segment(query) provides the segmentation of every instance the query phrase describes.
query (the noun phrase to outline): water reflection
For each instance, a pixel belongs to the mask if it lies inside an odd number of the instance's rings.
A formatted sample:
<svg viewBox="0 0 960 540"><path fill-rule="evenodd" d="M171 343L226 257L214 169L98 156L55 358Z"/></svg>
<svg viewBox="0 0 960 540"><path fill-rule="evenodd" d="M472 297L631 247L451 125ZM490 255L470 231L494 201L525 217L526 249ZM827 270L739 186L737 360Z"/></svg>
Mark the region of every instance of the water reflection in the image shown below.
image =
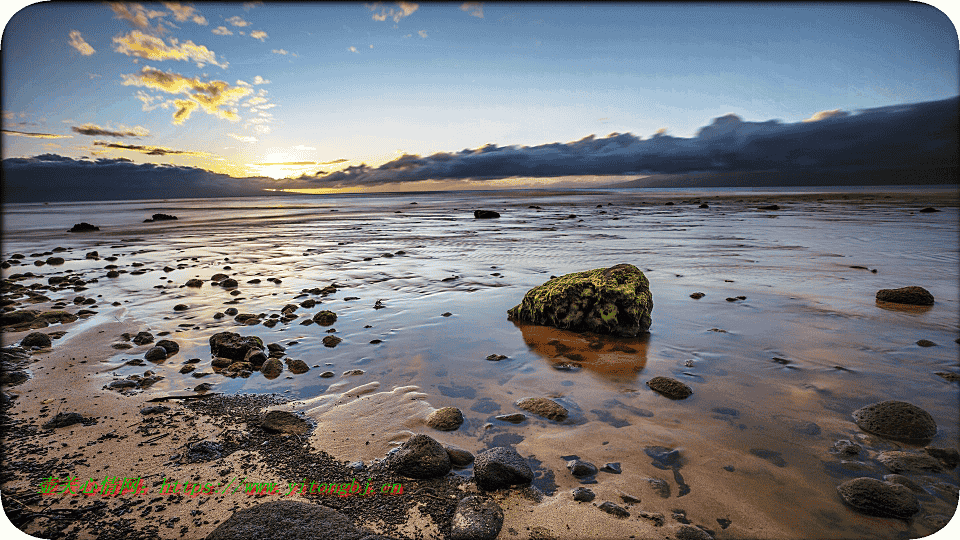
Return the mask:
<svg viewBox="0 0 960 540"><path fill-rule="evenodd" d="M551 363L554 368L571 371L585 369L593 373L612 379L634 379L646 367L649 334L632 338L628 338L587 333L577 333L539 325L513 321L514 325L521 331L523 339L533 352Z"/></svg>

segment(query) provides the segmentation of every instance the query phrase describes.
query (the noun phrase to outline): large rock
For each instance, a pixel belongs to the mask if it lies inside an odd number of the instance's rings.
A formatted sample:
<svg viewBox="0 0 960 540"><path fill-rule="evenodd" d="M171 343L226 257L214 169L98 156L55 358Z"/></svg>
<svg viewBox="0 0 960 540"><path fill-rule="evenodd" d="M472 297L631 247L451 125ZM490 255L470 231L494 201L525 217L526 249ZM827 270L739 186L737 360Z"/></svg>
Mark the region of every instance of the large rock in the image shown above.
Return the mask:
<svg viewBox="0 0 960 540"><path fill-rule="evenodd" d="M424 434L417 434L412 437L402 444L397 451L389 455L386 460L388 467L395 472L410 478L426 479L444 476L451 470L451 464L448 453L438 441Z"/></svg>
<svg viewBox="0 0 960 540"><path fill-rule="evenodd" d="M453 431L457 429L462 425L464 418L461 411L455 407L444 407L431 412L428 416L426 420L427 425L435 429L442 431Z"/></svg>
<svg viewBox="0 0 960 540"><path fill-rule="evenodd" d="M912 473L943 472L943 468L939 460L926 453L917 453L901 451L883 451L876 458L894 473Z"/></svg>
<svg viewBox="0 0 960 540"><path fill-rule="evenodd" d="M541 397L529 397L518 400L514 405L533 414L556 421L561 421L567 418L568 414L567 409L549 398Z"/></svg>
<svg viewBox="0 0 960 540"><path fill-rule="evenodd" d="M934 298L932 294L924 288L917 286L910 286L896 289L883 289L878 291L876 295L876 299L881 301L913 305L934 305Z"/></svg>
<svg viewBox="0 0 960 540"><path fill-rule="evenodd" d="M512 448L504 447L495 447L480 453L476 458L474 464L474 478L479 488L489 491L514 486L522 486L529 485L532 481L534 476L532 471L524 458Z"/></svg>
<svg viewBox="0 0 960 540"><path fill-rule="evenodd" d="M612 267L568 274L551 280L528 291L521 303L508 311L510 319L575 331L585 331L631 337L648 331L652 321L651 316L653 302L648 280L640 270L630 264L620 264Z"/></svg>
<svg viewBox="0 0 960 540"><path fill-rule="evenodd" d="M82 222L75 225L70 229L66 232L87 232L98 231L100 230L98 226L95 226L86 222Z"/></svg>
<svg viewBox="0 0 960 540"><path fill-rule="evenodd" d="M319 538L334 540L361 540L371 534L355 527L349 518L337 511L322 505L292 501L272 501L235 512L232 516L222 523L207 536L205 540L226 540L280 538L287 540L315 540Z"/></svg>
<svg viewBox="0 0 960 540"><path fill-rule="evenodd" d="M52 343L49 335L39 332L32 332L24 337L20 342L21 347L37 347L46 348L51 347Z"/></svg>
<svg viewBox="0 0 960 540"><path fill-rule="evenodd" d="M931 415L924 410L907 402L897 401L883 401L866 406L854 412L853 416L857 425L865 431L891 439L910 441L922 441L932 439L937 432L937 425Z"/></svg>
<svg viewBox="0 0 960 540"><path fill-rule="evenodd" d="M497 503L488 497L471 495L460 500L453 516L451 532L450 536L451 540L493 540L497 538L502 527L504 517L503 512Z"/></svg>
<svg viewBox="0 0 960 540"><path fill-rule="evenodd" d="M688 397L693 393L691 388L685 384L675 379L669 377L657 376L646 383L651 389L671 399L678 400L684 399Z"/></svg>
<svg viewBox="0 0 960 540"><path fill-rule="evenodd" d="M241 336L238 334L230 332L220 332L210 337L210 343L212 355L227 358L237 361L244 361L248 351L252 349L263 350L264 345L261 339L255 336Z"/></svg>
<svg viewBox="0 0 960 540"><path fill-rule="evenodd" d="M839 485L837 489L843 501L859 512L872 516L898 518L907 518L917 513L920 509L920 505L916 496L907 488L901 485L881 481L876 479L863 477L848 481Z"/></svg>

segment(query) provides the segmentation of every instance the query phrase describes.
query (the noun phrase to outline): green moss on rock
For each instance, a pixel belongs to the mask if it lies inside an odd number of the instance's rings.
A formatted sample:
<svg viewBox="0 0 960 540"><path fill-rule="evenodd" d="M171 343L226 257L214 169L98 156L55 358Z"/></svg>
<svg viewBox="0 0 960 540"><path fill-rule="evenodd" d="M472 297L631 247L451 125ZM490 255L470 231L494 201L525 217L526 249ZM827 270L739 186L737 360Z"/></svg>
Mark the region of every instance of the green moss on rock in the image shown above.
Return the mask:
<svg viewBox="0 0 960 540"><path fill-rule="evenodd" d="M652 321L651 317L653 302L648 280L640 270L629 264L619 264L613 267L573 273L554 278L547 282L528 291L521 303L507 311L510 319L575 331L589 331L597 333L631 337L648 331Z"/></svg>

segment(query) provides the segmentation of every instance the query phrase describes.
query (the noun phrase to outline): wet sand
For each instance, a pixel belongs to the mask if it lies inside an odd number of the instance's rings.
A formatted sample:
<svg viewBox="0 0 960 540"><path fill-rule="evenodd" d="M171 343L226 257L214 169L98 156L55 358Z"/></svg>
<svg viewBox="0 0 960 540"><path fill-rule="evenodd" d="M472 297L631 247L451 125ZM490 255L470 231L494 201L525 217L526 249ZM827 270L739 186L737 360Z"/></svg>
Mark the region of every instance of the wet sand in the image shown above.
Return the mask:
<svg viewBox="0 0 960 540"><path fill-rule="evenodd" d="M222 200L186 201L5 207L4 261L17 252L28 256L2 274L35 273L15 283L46 285L50 276L82 275L87 290L34 288L49 300L17 296L18 309L50 310L61 299L67 311L96 310L89 318L39 330L67 332L47 351L32 354L29 381L4 390L18 396L7 413L17 426L41 425L60 411L78 412L98 423L60 428L51 433L25 427L5 461L33 462L32 472L4 470L3 491L41 515L90 503L50 497L27 498L44 475L205 478L230 468L266 480L298 481L295 463L270 467L262 455L297 454L289 449L238 450L216 462L169 464L169 457L198 439L225 442L224 418L180 401L141 434L139 409L157 396L191 393L200 382L212 382L211 393L275 393L290 401L273 407L303 412L317 424L308 439L282 442L331 459L320 471L343 475L335 460L371 462L417 432L477 453L492 446L512 445L532 463L542 501L529 493L497 492L506 516L501 538L670 538L685 521L711 530L716 538L921 537L938 530L933 515L951 516L957 504L957 471L912 476L923 488L921 513L909 521L864 517L843 505L835 487L846 479L888 474L875 458L879 450L920 448L867 435L849 416L858 407L888 398L909 401L932 413L940 428L932 446L957 447L957 386L936 372L958 372L957 193L669 193L601 192L498 192L319 199ZM655 301L650 335L635 339L583 335L506 321L506 312L532 287L558 274L630 262L646 272ZM231 379L212 372L208 338L220 330L258 336L311 366L305 374ZM202 538L235 509L256 503L247 497L213 496L209 502L171 502L125 524L146 536ZM403 530L427 529L426 537L442 537L456 501L422 498L435 506L415 510L414 498L402 494L408 524L386 526L351 500L348 514L360 525L401 536ZM582 484L564 466L573 455L598 465L619 461L622 474L597 473L594 503L575 503L569 492ZM530 416L518 425L493 418L519 411L512 403L525 396L550 396L572 412L562 423ZM162 362L130 367L152 344L120 350L121 334L145 331L177 341L181 351ZM930 309L900 309L874 301L877 289L921 284L938 299ZM165 378L129 397L103 387L111 381L150 369ZM425 424L426 414L445 405L461 408L466 422L455 432L434 431ZM693 397L673 402L643 384L657 375L676 377L693 388ZM273 313L311 297L320 302L289 323L263 326ZM337 312L335 348L321 344L331 327L299 324L323 308ZM858 463L844 463L829 449L843 438L865 447ZM229 307L260 316L252 326L213 316ZM208 282L219 271L239 280L238 296ZM677 467L665 467L650 456L660 449L679 450ZM622 505L632 516L619 520L595 507L604 500ZM102 521L78 519L79 537L103 534ZM81 220L101 225L101 232L79 235L62 232ZM455 479L431 492L453 495L473 484ZM37 516L24 525L33 533L60 521ZM176 222L139 223L156 211L180 216ZM500 211L501 219L475 221L471 212L480 208ZM669 498L659 496L648 478L663 479L671 488ZM111 513L134 499L128 496L103 500ZM21 454L24 440L46 451L35 458ZM204 378L178 373L191 357ZM14 344L28 332L3 333L3 346ZM68 260L63 265L33 265L56 254ZM332 284L339 290L324 297L308 291ZM205 281L199 289L182 287L192 277ZM107 264L116 264L120 277L106 278ZM508 357L498 362L484 360L490 353ZM472 473L468 468L454 472L465 481ZM139 517L147 502L129 510ZM83 255L97 249L99 261Z"/></svg>

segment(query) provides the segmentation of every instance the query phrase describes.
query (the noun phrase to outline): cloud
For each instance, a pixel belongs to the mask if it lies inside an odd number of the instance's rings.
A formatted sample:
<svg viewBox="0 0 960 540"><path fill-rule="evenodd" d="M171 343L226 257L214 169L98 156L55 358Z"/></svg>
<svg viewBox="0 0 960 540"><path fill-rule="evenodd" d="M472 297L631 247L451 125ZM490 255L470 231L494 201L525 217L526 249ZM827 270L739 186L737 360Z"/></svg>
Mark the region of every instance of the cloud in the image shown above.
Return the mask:
<svg viewBox="0 0 960 540"><path fill-rule="evenodd" d="M253 8L258 6L262 6L265 4L261 1L255 1L251 2L247 2L243 3L243 6L242 6L245 11L248 11Z"/></svg>
<svg viewBox="0 0 960 540"><path fill-rule="evenodd" d="M251 98L245 102L245 105L249 106L258 105L264 103L268 101L265 97L256 96Z"/></svg>
<svg viewBox="0 0 960 540"><path fill-rule="evenodd" d="M157 156L172 155L203 156L209 156L210 154L203 152L180 150L171 149L166 147L158 146L150 146L113 143L102 141L94 141L92 145L112 149L129 150L148 155L159 155Z"/></svg>
<svg viewBox="0 0 960 540"><path fill-rule="evenodd" d="M117 52L150 60L160 61L167 60L194 61L198 67L202 67L206 64L211 64L226 69L227 63L219 63L216 59L216 54L204 46L195 44L191 41L187 41L181 45L176 38L170 38L170 46L166 45L163 39L143 33L137 30L133 30L128 35L112 38L116 45L114 49Z"/></svg>
<svg viewBox="0 0 960 540"><path fill-rule="evenodd" d="M176 108L173 119L174 124L179 125L189 118L193 111L199 107L206 113L231 121L239 121L236 110L228 107L236 104L239 100L252 92L251 88L243 86L231 86L223 81L202 81L196 78L189 78L175 73L163 72L146 65L139 74L123 74L123 85L150 88L172 94L184 95L187 99L178 99L173 102Z"/></svg>
<svg viewBox="0 0 960 540"><path fill-rule="evenodd" d="M271 52L275 54L284 55L290 54L287 51L283 49L273 49Z"/></svg>
<svg viewBox="0 0 960 540"><path fill-rule="evenodd" d="M419 30L418 33L421 38L427 38L428 36L426 31L424 30Z"/></svg>
<svg viewBox="0 0 960 540"><path fill-rule="evenodd" d="M256 85L265 84L269 84L271 81L265 79L258 75L254 77L254 81L253 84Z"/></svg>
<svg viewBox="0 0 960 540"><path fill-rule="evenodd" d="M306 187L303 182L256 177L236 178L195 167L147 163L137 163L125 158L102 158L95 160L79 160L53 154L44 154L28 158L10 158L2 160L2 168L4 172L3 195L5 202L72 201L104 199L108 197L115 200L245 196L262 196L270 193L262 190L292 187Z"/></svg>
<svg viewBox="0 0 960 540"><path fill-rule="evenodd" d="M339 158L331 161L318 163L321 165L327 165L348 162L349 160L343 158Z"/></svg>
<svg viewBox="0 0 960 540"><path fill-rule="evenodd" d="M298 162L290 162L268 163L260 163L256 165L263 166L297 166L316 165L319 163L312 161L300 161Z"/></svg>
<svg viewBox="0 0 960 540"><path fill-rule="evenodd" d="M460 7L461 10L469 12L469 15L480 18L484 18L482 4L481 2L464 2Z"/></svg>
<svg viewBox="0 0 960 540"><path fill-rule="evenodd" d="M85 135L106 136L122 138L125 137L143 137L149 135L149 131L141 126L136 126L132 129L125 126L121 126L115 129L105 128L91 123L87 123L80 126L72 126L71 130L77 133Z"/></svg>
<svg viewBox="0 0 960 540"><path fill-rule="evenodd" d="M14 130L2 129L2 133L9 135L20 136L32 138L50 139L71 138L74 136L68 135L63 135L40 133L23 132Z"/></svg>
<svg viewBox="0 0 960 540"><path fill-rule="evenodd" d="M359 53L355 46L350 46L348 49L348 51L355 53Z"/></svg>
<svg viewBox="0 0 960 540"><path fill-rule="evenodd" d="M197 12L196 8L182 5L178 2L163 2L163 5L169 9L173 14L175 19L179 22L183 22L190 20L199 25L207 25L207 20Z"/></svg>
<svg viewBox="0 0 960 540"><path fill-rule="evenodd" d="M410 15L418 10L418 4L410 2L402 2L395 2L399 10L392 8L386 8L379 2L367 7L372 11L380 10L380 13L373 13L372 19L379 21L384 21L388 18L392 18L395 23L401 19Z"/></svg>
<svg viewBox="0 0 960 540"><path fill-rule="evenodd" d="M225 20L227 22L236 27L245 27L251 24L238 16L234 16Z"/></svg>
<svg viewBox="0 0 960 540"><path fill-rule="evenodd" d="M262 31L259 30L255 31L251 31L250 36L263 42L268 36L267 32Z"/></svg>
<svg viewBox="0 0 960 540"><path fill-rule="evenodd" d="M803 120L803 122L814 122L822 120L829 118L844 117L849 115L849 113L838 109L830 110L821 111L816 113L808 119Z"/></svg>
<svg viewBox="0 0 960 540"><path fill-rule="evenodd" d="M304 145L297 145L292 148L296 150L309 151L315 151L316 149L315 147L311 147Z"/></svg>
<svg viewBox="0 0 960 540"><path fill-rule="evenodd" d="M233 35L233 32L228 29L224 26L219 26L212 30L212 34L219 35Z"/></svg>
<svg viewBox="0 0 960 540"><path fill-rule="evenodd" d="M250 143L259 141L255 137L239 135L231 133L228 133L227 135L237 140L242 142L246 142Z"/></svg>
<svg viewBox="0 0 960 540"><path fill-rule="evenodd" d="M146 30L150 28L150 19L164 16L168 13L162 11L146 10L141 4L135 3L109 2L108 5L114 12L118 19L126 20L138 28ZM159 21L155 30L161 34L164 30Z"/></svg>
<svg viewBox="0 0 960 540"><path fill-rule="evenodd" d="M846 172L885 169L926 169L958 166L958 114L959 96L945 100L869 109L845 116L836 114L816 122L782 123L778 121L749 122L732 113L718 118L690 138L679 138L659 133L645 140L635 135L614 133L602 139L591 135L570 143L553 143L536 146L500 146L493 144L453 153L443 152L424 157L407 154L376 168L363 164L327 174L317 173L310 180L325 187L367 185L428 180L459 179L485 180L518 177L544 178L580 175L669 174L699 172L772 171Z"/></svg>
<svg viewBox="0 0 960 540"><path fill-rule="evenodd" d="M96 52L83 38L80 32L72 29L69 34L69 44L84 56L88 56L92 55Z"/></svg>

